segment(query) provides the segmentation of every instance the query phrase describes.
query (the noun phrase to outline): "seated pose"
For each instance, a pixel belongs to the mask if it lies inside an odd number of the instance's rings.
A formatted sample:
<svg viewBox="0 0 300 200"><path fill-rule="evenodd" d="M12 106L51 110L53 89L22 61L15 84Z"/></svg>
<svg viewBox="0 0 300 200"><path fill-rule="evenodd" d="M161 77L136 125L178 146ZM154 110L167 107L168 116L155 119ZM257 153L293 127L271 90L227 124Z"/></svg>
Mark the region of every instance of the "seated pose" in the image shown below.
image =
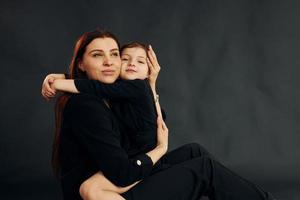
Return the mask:
<svg viewBox="0 0 300 200"><path fill-rule="evenodd" d="M93 86L94 95L84 93L76 94L65 94L58 98L56 106L56 132L53 153L53 163L54 169L59 169L59 177L62 184L64 199L78 199L135 200L163 200L167 199L182 200L197 200L204 195L217 200L225 199L236 200L254 200L273 199L270 195L254 184L237 175L217 161L198 144L185 145L167 153L168 143L168 130L160 115L157 120L156 135L156 144L153 149L145 153L141 151L130 155L130 148L136 141L129 141L133 138L124 139L133 132L129 134L130 128L124 126L124 122L115 114L114 105L122 105L123 99L110 100L106 95L107 101L104 97L104 92L99 90L99 86L103 91L104 86L94 81ZM121 62L117 39L109 32L98 30L84 34L77 42L70 68L69 79L86 79L98 81L104 84L112 84L118 79ZM44 86L42 92L43 96L53 96L56 91L49 89L45 90ZM90 82L74 84L81 92L81 87L90 88ZM49 82L55 85L55 81L46 78L45 82ZM126 84L137 81L127 80ZM129 97L126 101L130 102Z"/></svg>

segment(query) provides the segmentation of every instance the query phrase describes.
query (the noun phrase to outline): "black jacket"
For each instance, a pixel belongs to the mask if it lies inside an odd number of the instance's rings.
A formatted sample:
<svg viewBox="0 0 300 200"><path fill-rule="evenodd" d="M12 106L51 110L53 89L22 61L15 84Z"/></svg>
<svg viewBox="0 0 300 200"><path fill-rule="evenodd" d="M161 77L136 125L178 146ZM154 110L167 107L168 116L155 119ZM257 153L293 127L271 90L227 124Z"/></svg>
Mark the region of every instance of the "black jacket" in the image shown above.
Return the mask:
<svg viewBox="0 0 300 200"><path fill-rule="evenodd" d="M118 122L108 107L104 103L102 99L93 95L82 94L72 95L68 101L64 110L61 131L60 151L61 169L61 180L64 198L66 200L80 199L79 192L79 187L82 182L98 171L101 170L106 177L113 183L118 186L127 186L149 175L153 167L153 163L150 157L145 154L141 154L134 157L130 158L127 153L121 145L121 136L118 125Z"/></svg>

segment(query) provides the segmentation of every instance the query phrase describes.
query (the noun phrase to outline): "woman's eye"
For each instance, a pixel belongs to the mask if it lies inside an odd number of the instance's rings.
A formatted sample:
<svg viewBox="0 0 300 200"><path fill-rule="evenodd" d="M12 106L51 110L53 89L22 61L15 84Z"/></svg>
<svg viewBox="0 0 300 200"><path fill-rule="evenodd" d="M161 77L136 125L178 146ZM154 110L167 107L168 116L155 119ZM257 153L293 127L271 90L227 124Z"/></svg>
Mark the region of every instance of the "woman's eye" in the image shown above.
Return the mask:
<svg viewBox="0 0 300 200"><path fill-rule="evenodd" d="M126 58L122 58L122 61L128 61L128 59Z"/></svg>
<svg viewBox="0 0 300 200"><path fill-rule="evenodd" d="M92 57L97 57L102 56L102 54L93 54Z"/></svg>
<svg viewBox="0 0 300 200"><path fill-rule="evenodd" d="M138 63L145 64L145 62L143 61L137 61L140 62Z"/></svg>
<svg viewBox="0 0 300 200"><path fill-rule="evenodd" d="M113 53L112 56L117 57L119 56L119 53L115 52L117 53Z"/></svg>

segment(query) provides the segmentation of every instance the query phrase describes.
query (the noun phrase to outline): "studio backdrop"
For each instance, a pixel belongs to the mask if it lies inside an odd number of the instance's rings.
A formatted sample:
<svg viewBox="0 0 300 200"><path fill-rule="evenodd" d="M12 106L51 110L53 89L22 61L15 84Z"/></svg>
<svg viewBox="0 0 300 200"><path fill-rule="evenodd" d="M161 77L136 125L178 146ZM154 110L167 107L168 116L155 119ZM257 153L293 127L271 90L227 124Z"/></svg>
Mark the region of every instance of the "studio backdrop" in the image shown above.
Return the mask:
<svg viewBox="0 0 300 200"><path fill-rule="evenodd" d="M50 162L54 129L54 100L47 102L41 98L41 85L44 78L48 73L67 73L75 41L84 32L93 30L98 27L107 29L115 34L123 44L134 41L151 44L156 52L161 68L158 83L158 88L161 104L167 114L167 124L169 128L170 150L185 143L196 142L205 147L227 166L243 176L271 191L276 197L288 200L300 199L300 193L300 50L300 2L295 0L194 0L184 1L178 0L107 1L93 0L71 1L25 1L3 0L0 4L0 48L1 68L0 89L1 93L0 108L1 117L0 126L1 137L0 144L0 199L62 199L59 182L55 178L52 172Z"/></svg>

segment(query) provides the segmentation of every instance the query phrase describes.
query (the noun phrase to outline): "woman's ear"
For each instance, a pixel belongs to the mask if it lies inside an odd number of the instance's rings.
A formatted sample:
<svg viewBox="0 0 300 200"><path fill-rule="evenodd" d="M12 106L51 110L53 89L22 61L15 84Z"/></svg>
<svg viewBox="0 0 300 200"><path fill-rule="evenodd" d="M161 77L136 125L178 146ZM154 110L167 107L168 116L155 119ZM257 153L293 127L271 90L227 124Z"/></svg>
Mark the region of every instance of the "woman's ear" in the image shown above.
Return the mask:
<svg viewBox="0 0 300 200"><path fill-rule="evenodd" d="M78 66L81 71L85 72L85 69L83 65L81 59L78 63Z"/></svg>

